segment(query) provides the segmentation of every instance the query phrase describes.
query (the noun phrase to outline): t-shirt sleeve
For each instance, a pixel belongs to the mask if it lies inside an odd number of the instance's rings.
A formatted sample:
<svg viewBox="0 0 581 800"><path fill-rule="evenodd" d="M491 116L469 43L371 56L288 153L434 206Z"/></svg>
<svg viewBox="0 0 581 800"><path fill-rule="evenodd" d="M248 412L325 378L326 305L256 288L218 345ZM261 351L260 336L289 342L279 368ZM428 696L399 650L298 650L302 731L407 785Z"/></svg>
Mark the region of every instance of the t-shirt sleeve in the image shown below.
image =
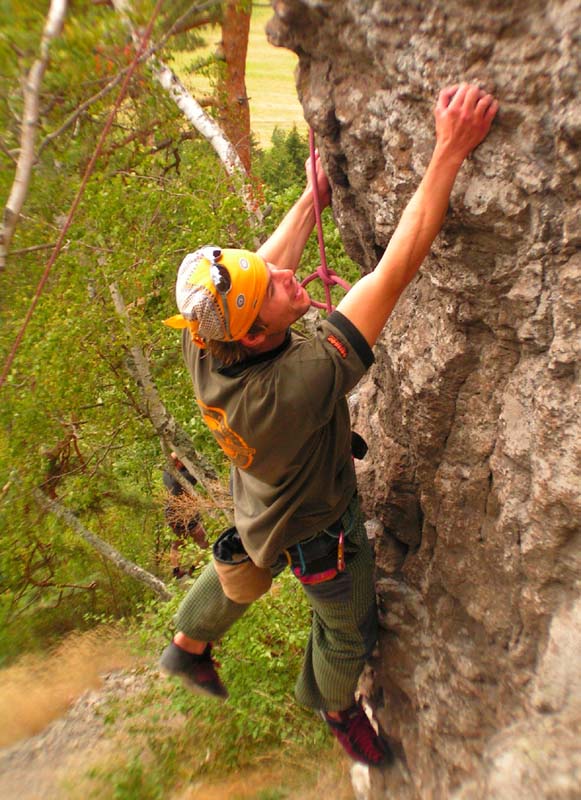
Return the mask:
<svg viewBox="0 0 581 800"><path fill-rule="evenodd" d="M301 392L305 411L317 425L324 423L333 412L334 404L351 391L375 360L371 349L358 329L340 312L334 311L327 319L320 323L316 335L301 346L295 365L297 371L295 384L295 390Z"/></svg>
<svg viewBox="0 0 581 800"><path fill-rule="evenodd" d="M333 311L327 320L327 324L336 328L342 335L349 344L363 365L365 372L374 362L374 355L368 343L355 325L339 311ZM336 347L336 343L332 342L327 335L327 341L331 344Z"/></svg>

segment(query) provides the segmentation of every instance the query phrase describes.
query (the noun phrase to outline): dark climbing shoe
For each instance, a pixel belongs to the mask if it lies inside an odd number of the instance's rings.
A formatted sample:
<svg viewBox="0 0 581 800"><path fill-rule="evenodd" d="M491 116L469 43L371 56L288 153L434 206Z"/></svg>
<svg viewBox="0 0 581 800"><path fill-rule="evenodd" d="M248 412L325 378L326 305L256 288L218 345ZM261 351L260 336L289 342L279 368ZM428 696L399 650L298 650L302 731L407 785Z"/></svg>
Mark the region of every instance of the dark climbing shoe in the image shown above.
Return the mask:
<svg viewBox="0 0 581 800"><path fill-rule="evenodd" d="M228 692L220 680L216 670L216 664L211 656L211 645L208 644L204 653L200 655L190 654L172 642L163 652L159 662L159 667L164 674L171 676L179 677L187 688L194 693L225 699L228 697Z"/></svg>
<svg viewBox="0 0 581 800"><path fill-rule="evenodd" d="M387 765L393 761L393 755L388 745L376 733L361 705L357 703L350 708L340 713L342 719L338 720L330 718L326 712L320 711L321 715L335 736L349 756L356 761L373 766Z"/></svg>

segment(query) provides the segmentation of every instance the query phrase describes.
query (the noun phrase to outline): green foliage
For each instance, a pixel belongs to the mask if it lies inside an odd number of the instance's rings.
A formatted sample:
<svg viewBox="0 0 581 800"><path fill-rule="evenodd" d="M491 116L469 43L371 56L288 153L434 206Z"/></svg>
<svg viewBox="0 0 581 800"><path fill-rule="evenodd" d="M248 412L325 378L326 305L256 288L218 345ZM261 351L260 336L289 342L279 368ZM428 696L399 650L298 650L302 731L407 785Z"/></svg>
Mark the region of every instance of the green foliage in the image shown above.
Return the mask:
<svg viewBox="0 0 581 800"><path fill-rule="evenodd" d="M175 786L240 772L253 763L259 753L264 761L272 754L277 762L301 762L309 752L318 750L330 740L323 725L314 724L313 712L297 706L293 696L293 687L301 665L307 634L310 610L295 578L287 571L276 579L274 589L251 607L215 651L222 665L221 673L230 693L229 702L223 703L192 695L177 681L152 680L147 693L129 702L122 700L107 709L105 718L113 736L122 727L135 743L120 763L92 770L91 777L96 797L120 796L127 799L167 797ZM167 628L175 603L163 608L155 604L145 605L138 627L141 650L159 652L167 639ZM271 790L271 796L285 797L283 787Z"/></svg>
<svg viewBox="0 0 581 800"><path fill-rule="evenodd" d="M309 154L308 136L300 134L294 125L290 131L285 131L275 127L272 137L272 147L266 151L260 152L255 160L255 168L258 174L273 193L277 195L292 187L302 186L304 182L306 160Z"/></svg>
<svg viewBox="0 0 581 800"><path fill-rule="evenodd" d="M41 486L79 517L80 522L139 565L169 580L168 550L171 539L163 518L162 455L152 426L141 410L139 391L125 368L133 340L145 349L161 398L226 482L229 468L197 411L176 333L160 324L174 312L173 285L177 266L185 254L208 242L253 248L256 235L267 237L303 188L307 140L295 130L274 132L272 149L255 155L256 172L271 212L262 231L251 230L243 204L233 193L210 145L198 138L183 138L184 122L178 109L142 67L135 77L69 232L2 392L0 412L0 532L0 659L10 659L20 651L101 617L132 615L148 595L146 589L120 574L62 522L40 511L32 491ZM54 43L43 87L38 137L39 153L23 215L13 240L13 255L2 277L3 321L0 332L0 350L3 362L17 335L50 252L117 92L113 91L94 101L53 141L45 137L61 128L80 103L94 97L129 62L127 34L112 9L83 0L71 7L62 37ZM9 151L18 147L22 76L36 57L47 4L15 2L0 35L0 67L7 86L0 101L2 132L0 196L6 199L15 173ZM330 211L324 213L329 263L341 274L355 275L354 266L344 254ZM133 338L130 342L112 304L109 288L116 281L128 305ZM310 239L304 261L309 270L319 262L316 237ZM158 24L168 28L187 6L176 4ZM209 514L205 522L212 534L220 529L220 518ZM138 19L147 18L151 3L135 4Z"/></svg>
<svg viewBox="0 0 581 800"><path fill-rule="evenodd" d="M118 572L57 518L42 511L33 497L38 486L52 494L84 524L137 564L169 581L168 549L172 538L163 518L162 457L158 439L140 405L139 391L125 368L134 341L144 347L161 399L226 481L228 467L198 412L176 333L160 323L174 312L173 282L183 255L208 242L253 248L256 236L266 238L303 189L307 141L297 130L274 132L271 150L255 153L256 176L271 212L262 231L251 230L242 202L233 194L213 151L205 141L188 135L178 109L142 67L135 77L18 353L0 402L0 664L73 630L91 627L105 620L132 619L142 651L153 659L166 643L181 593L174 584L172 601L161 604L141 585ZM310 610L291 575L278 578L278 588L254 605L222 642L218 653L232 700L221 705L194 697L179 686L154 680L145 698L112 704L104 715L113 733L120 724L131 736L120 763L93 769L91 796L127 800L167 797L176 786L249 766L257 756L305 763L308 752L318 752L329 739L324 727L313 723L313 713L297 707L292 694L307 635ZM0 350L3 362L18 332L47 259L116 94L115 90L96 100L53 140L47 138L126 66L131 55L126 32L109 7L82 0L71 6L62 38L54 45L42 92L38 163L0 289L3 299ZM1 23L0 68L6 88L0 97L0 198L6 199L15 173L10 152L18 149L22 78L36 56L47 6L38 0L17 0ZM350 281L357 277L357 268L345 255L330 211L324 212L324 226L329 264ZM108 288L115 281L129 308L132 335L129 339L114 309ZM156 36L180 18L186 3L166 4ZM315 236L304 253L305 275L320 261ZM203 520L212 537L218 533L222 520L209 512ZM135 2L136 21L143 22L151 12L151 2ZM286 797L283 781L279 787L260 793L263 800ZM199 40L192 30L175 44L193 48ZM193 547L187 556L202 565L210 555ZM174 52L168 42L162 55ZM321 287L311 292L322 300Z"/></svg>
<svg viewBox="0 0 581 800"><path fill-rule="evenodd" d="M223 172L208 144L198 139L182 141L183 120L177 108L143 70L136 77L82 201L64 248L34 315L2 393L0 468L3 549L0 555L0 657L8 658L49 636L86 624L87 619L103 614L126 615L140 603L146 590L120 575L62 523L41 513L31 494L35 486L52 491L85 525L140 565L167 579L170 573L162 511L161 469L165 463L151 425L139 410L139 392L125 369L129 342L112 305L108 287L115 280L129 305L136 340L146 349L161 396L203 452L207 449L219 470L226 468L197 412L179 352L179 339L160 322L175 311L171 287L182 255L209 240L233 239L241 246L251 244L244 209L231 194ZM40 151L23 216L12 244L15 251L26 251L10 259L3 278L4 316L0 342L3 362L20 326L50 250L29 250L54 241L115 95L114 91L90 106L71 127ZM97 93L128 62L127 37L113 11L82 1L71 10L62 37L54 44L43 88L39 144L47 133L59 129L78 104ZM20 71L29 68L37 51L47 4L15 5L14 16L2 29L0 59L8 90L0 106L6 148L17 147L19 131L16 121L21 105ZM0 153L8 168L0 171L0 195L6 199L13 177L13 165L4 151Z"/></svg>

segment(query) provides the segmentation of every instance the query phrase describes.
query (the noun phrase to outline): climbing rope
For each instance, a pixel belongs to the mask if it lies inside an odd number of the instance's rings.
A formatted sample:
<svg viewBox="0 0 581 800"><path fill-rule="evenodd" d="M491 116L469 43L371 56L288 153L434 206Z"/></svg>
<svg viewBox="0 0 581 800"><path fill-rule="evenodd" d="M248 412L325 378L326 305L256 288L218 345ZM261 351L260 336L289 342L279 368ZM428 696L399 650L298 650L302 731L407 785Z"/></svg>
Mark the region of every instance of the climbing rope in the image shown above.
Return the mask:
<svg viewBox="0 0 581 800"><path fill-rule="evenodd" d="M347 291L351 288L350 284L338 276L335 271L329 268L327 263L321 215L320 199L317 182L314 131L310 128L309 137L310 160L312 173L313 196L317 233L321 262L314 272L302 281L302 286L305 287L314 280L318 278L322 281L324 287L326 302L322 303L311 299L311 305L317 308L324 309L330 313L333 309L330 290L333 285L338 285Z"/></svg>
<svg viewBox="0 0 581 800"><path fill-rule="evenodd" d="M39 300L52 268L62 249L66 233L70 226L95 165L102 151L104 143L109 133L118 110L126 94L131 79L145 51L153 30L153 26L163 4L164 0L158 0L143 35L135 56L126 74L117 98L106 122L92 156L88 164L79 187L59 236L39 282L27 313L9 354L6 360L0 380L0 389L4 385L9 373L18 349Z"/></svg>

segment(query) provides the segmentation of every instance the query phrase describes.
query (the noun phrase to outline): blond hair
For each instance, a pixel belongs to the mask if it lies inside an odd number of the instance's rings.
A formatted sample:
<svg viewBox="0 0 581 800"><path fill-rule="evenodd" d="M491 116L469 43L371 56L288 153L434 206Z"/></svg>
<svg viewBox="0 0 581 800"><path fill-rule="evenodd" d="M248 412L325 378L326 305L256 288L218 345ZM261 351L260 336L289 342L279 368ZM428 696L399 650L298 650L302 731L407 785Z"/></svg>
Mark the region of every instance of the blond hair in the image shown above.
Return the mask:
<svg viewBox="0 0 581 800"><path fill-rule="evenodd" d="M246 360L252 357L255 353L254 349L248 346L239 341L223 341L211 339L206 342L206 347L216 359L218 359L224 366L228 367ZM248 331L248 334L257 334L262 332L265 328L264 324L257 318Z"/></svg>

